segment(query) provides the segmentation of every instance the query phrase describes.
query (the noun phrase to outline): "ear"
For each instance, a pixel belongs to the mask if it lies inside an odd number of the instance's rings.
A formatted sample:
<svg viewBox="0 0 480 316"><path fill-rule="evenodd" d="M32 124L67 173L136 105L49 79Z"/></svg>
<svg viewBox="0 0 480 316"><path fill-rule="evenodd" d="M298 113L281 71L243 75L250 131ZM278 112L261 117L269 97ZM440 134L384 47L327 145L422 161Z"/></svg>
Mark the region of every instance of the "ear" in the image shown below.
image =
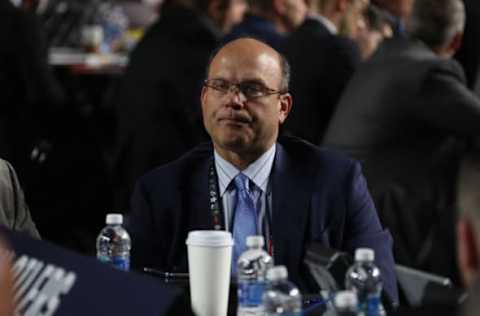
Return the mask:
<svg viewBox="0 0 480 316"><path fill-rule="evenodd" d="M287 118L291 110L293 101L291 94L288 93L280 95L280 103L279 120L279 124L283 124Z"/></svg>
<svg viewBox="0 0 480 316"><path fill-rule="evenodd" d="M478 248L474 225L468 217L462 217L457 224L457 243L458 261L460 270L464 281L464 285L467 287L471 286L474 282L479 274L480 266Z"/></svg>
<svg viewBox="0 0 480 316"><path fill-rule="evenodd" d="M463 41L463 33L456 33L449 45L449 50L453 52L453 54L460 49L461 46Z"/></svg>
<svg viewBox="0 0 480 316"><path fill-rule="evenodd" d="M201 92L201 104L203 108L205 102L206 102L207 87L203 86Z"/></svg>

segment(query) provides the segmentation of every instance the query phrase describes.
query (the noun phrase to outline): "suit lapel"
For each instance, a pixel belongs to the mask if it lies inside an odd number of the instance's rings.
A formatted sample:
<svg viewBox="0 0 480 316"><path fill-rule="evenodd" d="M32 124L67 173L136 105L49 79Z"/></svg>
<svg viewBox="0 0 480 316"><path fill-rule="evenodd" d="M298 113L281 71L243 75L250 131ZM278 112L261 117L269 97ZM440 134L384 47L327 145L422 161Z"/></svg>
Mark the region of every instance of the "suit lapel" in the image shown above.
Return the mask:
<svg viewBox="0 0 480 316"><path fill-rule="evenodd" d="M214 158L208 158L203 161L199 167L191 171L190 184L182 188L182 207L185 208L183 214L189 214L188 219L188 224L189 230L213 230L213 225L212 214L210 210L209 201L208 176L209 167Z"/></svg>
<svg viewBox="0 0 480 316"><path fill-rule="evenodd" d="M286 264L290 269L294 268L299 269L294 265L298 265L303 256L305 239L309 230L307 226L310 211L312 186L311 183L312 175L308 175L307 168L294 163L290 158L284 147L277 142L277 147L274 165L272 172L272 210L274 257L276 264Z"/></svg>
<svg viewBox="0 0 480 316"><path fill-rule="evenodd" d="M168 267L171 271L178 272L184 272L188 271L188 265L186 248L185 243L189 232L193 230L208 230L213 229L212 221L212 217L210 213L208 201L208 179L209 157L201 157L197 159L202 161L199 163L194 163L190 164L191 168L184 169L185 174L181 176L184 179L178 189L178 195L174 200L179 202L175 207L175 213L177 217L176 226L174 230L171 255L168 260Z"/></svg>

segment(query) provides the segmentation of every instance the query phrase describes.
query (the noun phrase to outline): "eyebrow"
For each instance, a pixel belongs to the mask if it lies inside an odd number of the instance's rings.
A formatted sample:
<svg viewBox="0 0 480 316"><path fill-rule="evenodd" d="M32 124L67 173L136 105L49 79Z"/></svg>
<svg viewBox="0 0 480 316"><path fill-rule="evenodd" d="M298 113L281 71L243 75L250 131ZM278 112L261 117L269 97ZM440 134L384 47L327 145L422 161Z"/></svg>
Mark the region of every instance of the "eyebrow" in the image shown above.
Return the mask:
<svg viewBox="0 0 480 316"><path fill-rule="evenodd" d="M265 81L260 78L247 78L245 79L235 83L253 83L260 84L266 87L268 87L268 86ZM209 80L218 80L231 81L221 76L219 76L215 77L209 78Z"/></svg>

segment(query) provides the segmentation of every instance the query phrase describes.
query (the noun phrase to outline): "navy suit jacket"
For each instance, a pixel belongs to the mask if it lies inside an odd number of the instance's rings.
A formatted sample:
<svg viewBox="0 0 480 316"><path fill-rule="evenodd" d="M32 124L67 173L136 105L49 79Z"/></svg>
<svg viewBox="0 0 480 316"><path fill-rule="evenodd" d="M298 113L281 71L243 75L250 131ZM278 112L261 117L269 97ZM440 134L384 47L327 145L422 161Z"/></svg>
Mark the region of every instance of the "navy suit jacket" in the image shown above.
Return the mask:
<svg viewBox="0 0 480 316"><path fill-rule="evenodd" d="M392 240L389 232L382 229L359 164L353 160L321 149L295 138L284 138L278 143L271 176L272 194L272 225L275 264L287 265L290 279L306 291L311 282L302 261L309 242L320 242L325 246L353 253L357 247L369 247L375 250L376 262L382 270L386 292L395 302L397 298L396 281L392 251ZM144 176L138 181L131 203L132 210L127 225L132 237L132 264L137 267L148 266L168 271L187 271L187 258L185 241L190 230L213 229L214 225L209 205L208 182L208 171L213 158L213 147L209 143L198 147L178 160L154 170Z"/></svg>

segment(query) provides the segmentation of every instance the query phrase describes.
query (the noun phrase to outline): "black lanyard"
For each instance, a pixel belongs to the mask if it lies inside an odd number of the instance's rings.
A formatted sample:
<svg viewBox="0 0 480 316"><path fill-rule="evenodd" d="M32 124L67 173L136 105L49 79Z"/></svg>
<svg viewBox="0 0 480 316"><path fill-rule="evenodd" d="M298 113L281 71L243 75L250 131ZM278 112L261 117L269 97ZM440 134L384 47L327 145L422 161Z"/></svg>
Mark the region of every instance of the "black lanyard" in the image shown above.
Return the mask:
<svg viewBox="0 0 480 316"><path fill-rule="evenodd" d="M209 198L209 204L212 216L215 231L216 230L226 230L226 222L222 199L219 192L218 179L215 166L214 159L212 158L210 163L208 176ZM262 225L265 223L263 231L264 233L264 237L267 243L266 247L269 254L273 257L273 240L272 233L271 216L269 208L268 197L269 193L265 193L265 215L264 215L267 219L266 223L262 220ZM231 217L232 218L229 229L230 232L233 232L235 214L233 213ZM234 208L232 212L235 212Z"/></svg>

